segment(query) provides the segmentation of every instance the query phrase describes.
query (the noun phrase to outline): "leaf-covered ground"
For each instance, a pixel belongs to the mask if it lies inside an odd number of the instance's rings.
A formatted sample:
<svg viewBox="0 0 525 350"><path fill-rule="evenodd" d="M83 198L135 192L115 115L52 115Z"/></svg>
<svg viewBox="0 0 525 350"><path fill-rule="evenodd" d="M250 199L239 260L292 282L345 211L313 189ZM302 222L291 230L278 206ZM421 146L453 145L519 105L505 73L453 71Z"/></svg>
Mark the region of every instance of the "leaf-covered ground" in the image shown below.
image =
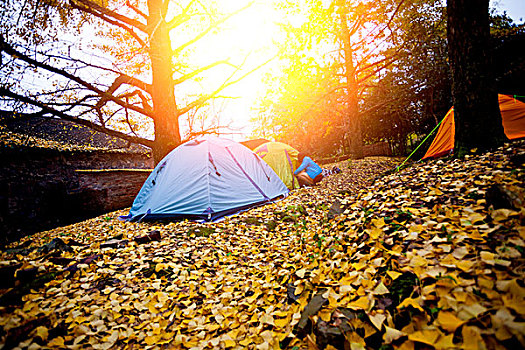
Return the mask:
<svg viewBox="0 0 525 350"><path fill-rule="evenodd" d="M525 290L524 283L525 215L523 191L525 144L515 143L493 153L456 160L438 160L416 165L402 171L377 177L400 161L387 158L370 158L337 164L344 172L326 178L318 187L297 190L284 200L208 225L189 222L169 223L127 223L116 220L122 211L28 237L1 253L0 340L6 348L142 348L357 349L492 349L525 347Z"/></svg>

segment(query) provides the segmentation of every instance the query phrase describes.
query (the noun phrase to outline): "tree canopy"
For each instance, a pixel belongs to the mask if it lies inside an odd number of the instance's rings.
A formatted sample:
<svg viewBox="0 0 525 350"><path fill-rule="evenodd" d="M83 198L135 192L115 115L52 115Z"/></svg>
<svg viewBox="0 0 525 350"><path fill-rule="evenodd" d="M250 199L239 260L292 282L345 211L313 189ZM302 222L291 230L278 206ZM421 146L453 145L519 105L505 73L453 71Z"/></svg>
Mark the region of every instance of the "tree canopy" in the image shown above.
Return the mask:
<svg viewBox="0 0 525 350"><path fill-rule="evenodd" d="M122 0L20 1L6 0L3 5L2 19L5 24L0 31L1 68L0 77L1 108L13 111L12 117L32 115L63 118L124 139L151 147L157 161L180 143L199 134L221 130L221 112L213 109L215 99L226 98L225 91L262 65L251 57L224 58L207 46L234 16L240 16L252 3L225 11L220 2L181 0ZM360 158L363 145L387 140L394 152L401 154L433 128L452 105L450 72L446 34L446 7L440 0L341 1L306 0L296 1L277 0L271 4L280 12L281 39L274 42L280 53L266 76L267 91L257 105L256 132L262 136L287 142L306 152L327 155L349 152ZM522 90L524 25L515 25L507 15L492 11L491 16L491 46L495 52L494 77L498 92L525 95ZM221 71L221 81L210 84L203 79Z"/></svg>

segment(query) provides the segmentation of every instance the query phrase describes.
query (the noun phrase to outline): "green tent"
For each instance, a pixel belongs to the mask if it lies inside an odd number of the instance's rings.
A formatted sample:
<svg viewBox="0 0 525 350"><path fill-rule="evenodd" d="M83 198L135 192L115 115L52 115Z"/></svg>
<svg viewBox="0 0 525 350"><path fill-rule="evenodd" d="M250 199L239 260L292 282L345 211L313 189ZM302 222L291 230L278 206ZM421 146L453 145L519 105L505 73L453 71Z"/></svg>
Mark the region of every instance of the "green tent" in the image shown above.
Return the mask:
<svg viewBox="0 0 525 350"><path fill-rule="evenodd" d="M299 188L300 187L298 182L294 175L294 171L300 166L298 158L299 151L289 145L279 142L267 142L255 148L254 151L256 153L270 166L289 189Z"/></svg>

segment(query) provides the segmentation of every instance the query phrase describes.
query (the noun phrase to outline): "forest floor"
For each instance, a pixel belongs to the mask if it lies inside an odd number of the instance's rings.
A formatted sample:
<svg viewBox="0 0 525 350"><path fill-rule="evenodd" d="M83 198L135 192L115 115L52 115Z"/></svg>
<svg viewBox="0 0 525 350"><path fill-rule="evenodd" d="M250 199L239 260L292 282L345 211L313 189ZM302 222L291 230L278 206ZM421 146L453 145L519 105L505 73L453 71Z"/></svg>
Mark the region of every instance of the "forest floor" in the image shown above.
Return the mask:
<svg viewBox="0 0 525 350"><path fill-rule="evenodd" d="M117 220L124 210L24 238L0 254L0 342L5 348L87 348L98 349L121 348L143 349L147 348L354 349L492 349L525 347L525 211L524 207L525 143L516 142L491 153L469 156L462 160L444 159L414 164L399 172L390 171L400 159L374 157L337 163L342 173L326 177L319 186L295 190L288 198L208 225L190 222L166 223L130 223Z"/></svg>

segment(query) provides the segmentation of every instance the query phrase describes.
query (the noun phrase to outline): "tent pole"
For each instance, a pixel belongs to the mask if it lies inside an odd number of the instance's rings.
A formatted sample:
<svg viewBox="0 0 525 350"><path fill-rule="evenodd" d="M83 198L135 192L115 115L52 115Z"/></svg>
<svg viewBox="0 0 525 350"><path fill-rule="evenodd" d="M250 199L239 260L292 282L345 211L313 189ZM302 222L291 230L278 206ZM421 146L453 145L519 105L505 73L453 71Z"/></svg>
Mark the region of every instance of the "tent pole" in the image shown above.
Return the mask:
<svg viewBox="0 0 525 350"><path fill-rule="evenodd" d="M401 164L396 167L396 171L399 171L400 169L411 157L420 147L434 132L441 124L445 118L446 116L433 128L433 129L423 140L412 152Z"/></svg>

